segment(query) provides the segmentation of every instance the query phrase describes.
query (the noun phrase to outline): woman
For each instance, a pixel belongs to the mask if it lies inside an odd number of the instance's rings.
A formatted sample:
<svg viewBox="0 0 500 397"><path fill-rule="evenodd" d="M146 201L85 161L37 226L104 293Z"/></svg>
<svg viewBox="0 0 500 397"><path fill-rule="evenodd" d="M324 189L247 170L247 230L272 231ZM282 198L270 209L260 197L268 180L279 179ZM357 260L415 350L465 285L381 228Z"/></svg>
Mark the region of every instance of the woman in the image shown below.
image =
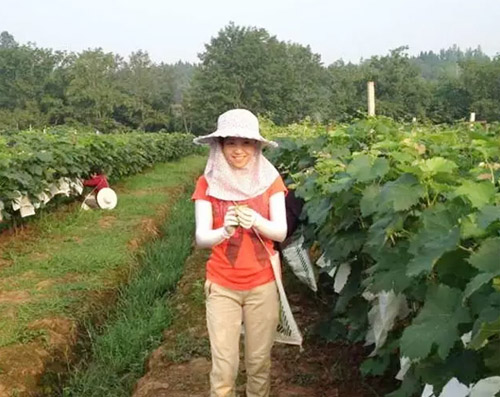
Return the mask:
<svg viewBox="0 0 500 397"><path fill-rule="evenodd" d="M93 189L90 194L87 195L84 200L84 204L90 208L94 209L99 208L97 200L97 195L99 191L105 188L109 188L109 184L106 176L103 172L101 168L97 166L92 166L90 173L90 178L83 181L83 186L92 187Z"/></svg>
<svg viewBox="0 0 500 397"><path fill-rule="evenodd" d="M207 324L211 344L212 368L210 379L212 397L234 396L239 359L239 342L243 322L245 331L245 365L247 377L246 393L248 397L269 396L271 352L279 317L279 300L270 258L273 252L273 241L281 242L285 239L287 230L285 206L286 188L277 170L262 154L262 145L277 145L264 139L259 132L258 119L249 111L242 109L233 109L219 116L216 131L212 134L194 139L196 144L210 143L210 153L203 176L199 178L194 194L196 218L196 242L198 247L211 248L212 252L206 266L206 280L205 285Z"/></svg>

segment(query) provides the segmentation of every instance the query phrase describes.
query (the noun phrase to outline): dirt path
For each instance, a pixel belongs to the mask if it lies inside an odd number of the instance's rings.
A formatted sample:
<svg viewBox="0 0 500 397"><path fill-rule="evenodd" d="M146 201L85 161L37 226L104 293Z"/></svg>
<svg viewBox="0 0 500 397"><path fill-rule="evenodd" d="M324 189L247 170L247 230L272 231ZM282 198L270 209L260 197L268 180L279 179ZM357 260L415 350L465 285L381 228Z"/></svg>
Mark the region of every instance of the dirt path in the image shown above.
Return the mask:
<svg viewBox="0 0 500 397"><path fill-rule="evenodd" d="M336 396L348 397L381 396L389 389L387 380L379 379L363 380L357 368L364 358L365 353L362 347L320 342L317 338L309 336L309 332L320 315L322 308L318 301L302 286L292 281L287 288L291 305L301 329L306 331L306 335L303 353L299 351L298 347L278 344L273 349L272 378L272 389L271 396L277 397ZM176 308L175 320L171 327L164 332L165 339L161 346L151 355L146 365L146 375L138 381L132 397L208 397L210 364L210 351L205 322L203 287L204 275L204 265L208 256L207 251L195 251L186 263L184 275L180 281L172 306ZM244 396L244 366L241 359L239 375L237 381L237 396Z"/></svg>

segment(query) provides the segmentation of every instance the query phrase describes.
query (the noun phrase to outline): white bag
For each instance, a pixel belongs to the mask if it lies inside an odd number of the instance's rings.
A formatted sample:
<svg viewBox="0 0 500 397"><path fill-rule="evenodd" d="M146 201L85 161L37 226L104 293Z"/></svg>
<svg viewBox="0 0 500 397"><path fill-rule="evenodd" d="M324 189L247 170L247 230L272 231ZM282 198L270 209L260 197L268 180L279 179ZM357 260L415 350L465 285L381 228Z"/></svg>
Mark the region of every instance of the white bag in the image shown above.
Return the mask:
<svg viewBox="0 0 500 397"><path fill-rule="evenodd" d="M294 235L290 242L286 244L282 250L283 255L287 263L291 268L297 278L309 287L312 291L317 292L317 286L314 272L308 252L303 246L304 238L302 234L294 234Z"/></svg>
<svg viewBox="0 0 500 397"><path fill-rule="evenodd" d="M280 305L279 322L277 332L275 339L276 342L297 345L302 348L303 339L288 302L282 281L279 253L271 254L264 243L257 231L253 229L258 238L263 245L269 255L279 295Z"/></svg>
<svg viewBox="0 0 500 397"><path fill-rule="evenodd" d="M303 339L288 302L282 281L281 274L281 268L280 264L279 253L270 256L272 266L279 294L280 304L279 322L275 341L281 343L292 344L302 346Z"/></svg>
<svg viewBox="0 0 500 397"><path fill-rule="evenodd" d="M95 193L96 189L95 187L91 192L87 194L83 201L81 205L81 209L86 211L91 209L92 208L97 208L98 206L97 201L95 197L90 197Z"/></svg>

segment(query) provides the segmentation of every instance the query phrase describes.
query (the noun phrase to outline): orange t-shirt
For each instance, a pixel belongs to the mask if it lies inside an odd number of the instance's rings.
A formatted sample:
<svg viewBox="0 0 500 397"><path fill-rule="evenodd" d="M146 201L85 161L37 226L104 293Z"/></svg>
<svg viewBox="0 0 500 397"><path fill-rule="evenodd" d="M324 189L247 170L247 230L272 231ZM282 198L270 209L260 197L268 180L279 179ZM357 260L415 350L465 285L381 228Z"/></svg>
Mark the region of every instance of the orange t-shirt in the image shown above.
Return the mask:
<svg viewBox="0 0 500 397"><path fill-rule="evenodd" d="M252 229L248 230L238 226L233 236L212 247L212 252L206 267L206 276L208 280L225 287L237 290L248 290L274 280L274 276L268 253ZM223 228L224 218L229 206L234 205L232 201L221 200L206 194L208 183L203 175L198 180L192 200L205 200L212 203L213 229ZM235 202L239 205L246 204L265 218L270 220L269 207L269 198L274 194L280 192L288 192L281 177L278 177L268 189L262 194L253 198ZM261 237L270 253L274 253L272 240Z"/></svg>

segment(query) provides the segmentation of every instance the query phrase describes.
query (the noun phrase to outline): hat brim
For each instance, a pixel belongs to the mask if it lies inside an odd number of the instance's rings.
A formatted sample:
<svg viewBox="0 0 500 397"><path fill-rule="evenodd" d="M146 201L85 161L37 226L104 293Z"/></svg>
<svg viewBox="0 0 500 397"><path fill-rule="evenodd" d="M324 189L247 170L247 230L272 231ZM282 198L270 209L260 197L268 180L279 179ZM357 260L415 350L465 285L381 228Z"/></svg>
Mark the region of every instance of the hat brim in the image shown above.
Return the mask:
<svg viewBox="0 0 500 397"><path fill-rule="evenodd" d="M110 188L103 188L97 193L96 198L98 204L101 209L112 209L116 207L117 203L117 196L115 192Z"/></svg>
<svg viewBox="0 0 500 397"><path fill-rule="evenodd" d="M255 140L262 143L263 145L267 145L275 148L279 146L276 142L267 140L261 136L251 136L256 134L252 132L244 130L228 131L223 131L217 130L210 134L203 136L198 137L193 139L193 142L200 145L205 144L210 144L219 138L225 138L230 137L243 138Z"/></svg>

